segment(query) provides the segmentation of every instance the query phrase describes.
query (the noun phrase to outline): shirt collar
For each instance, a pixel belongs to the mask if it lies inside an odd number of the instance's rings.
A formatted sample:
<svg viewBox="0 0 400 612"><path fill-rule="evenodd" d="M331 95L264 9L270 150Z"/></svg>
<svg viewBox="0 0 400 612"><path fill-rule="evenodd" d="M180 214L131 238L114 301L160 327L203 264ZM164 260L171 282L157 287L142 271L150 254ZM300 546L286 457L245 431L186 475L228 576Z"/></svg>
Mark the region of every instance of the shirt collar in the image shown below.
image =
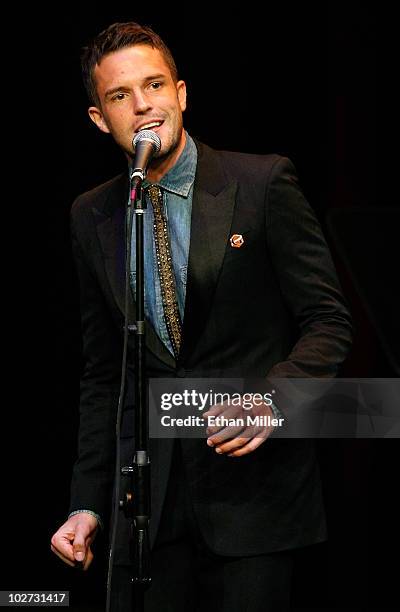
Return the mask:
<svg viewBox="0 0 400 612"><path fill-rule="evenodd" d="M193 140L190 136L185 130L186 138L185 146L175 165L165 174L158 184L167 191L186 197L188 197L189 192L195 178L197 163L197 149ZM146 179L143 183L143 187L145 188L150 184Z"/></svg>

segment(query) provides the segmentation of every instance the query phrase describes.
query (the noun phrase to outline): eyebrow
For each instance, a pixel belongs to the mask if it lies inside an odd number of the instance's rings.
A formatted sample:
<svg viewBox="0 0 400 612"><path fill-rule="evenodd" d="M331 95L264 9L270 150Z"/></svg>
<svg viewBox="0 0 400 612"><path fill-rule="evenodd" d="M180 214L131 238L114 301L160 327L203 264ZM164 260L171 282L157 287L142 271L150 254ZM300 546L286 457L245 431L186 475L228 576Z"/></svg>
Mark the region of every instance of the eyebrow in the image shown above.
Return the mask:
<svg viewBox="0 0 400 612"><path fill-rule="evenodd" d="M152 75L148 77L144 80L146 82L164 78L168 75L161 73L158 74Z"/></svg>
<svg viewBox="0 0 400 612"><path fill-rule="evenodd" d="M115 93L129 89L129 88L123 85L119 85L106 91L105 94L105 98L108 98ZM160 74L151 75L147 77L143 80L143 83L150 82L154 80L158 80L160 79L167 78L165 74L160 73Z"/></svg>

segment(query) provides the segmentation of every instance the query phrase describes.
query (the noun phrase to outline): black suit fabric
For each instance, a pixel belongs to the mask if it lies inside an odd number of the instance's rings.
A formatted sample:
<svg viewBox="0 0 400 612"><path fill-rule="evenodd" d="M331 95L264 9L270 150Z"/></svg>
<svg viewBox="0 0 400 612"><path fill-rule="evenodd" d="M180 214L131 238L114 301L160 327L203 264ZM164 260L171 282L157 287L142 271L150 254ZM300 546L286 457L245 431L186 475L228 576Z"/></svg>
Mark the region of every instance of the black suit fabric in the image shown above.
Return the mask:
<svg viewBox="0 0 400 612"><path fill-rule="evenodd" d="M260 156L215 151L197 141L198 163L194 189L182 349L176 362L148 324L147 329L147 365L149 377L260 377L335 377L351 343L351 325L329 252L318 223L299 186L293 165L288 159L275 155ZM72 211L72 239L80 283L85 365L81 385L79 456L74 468L70 509L89 508L106 518L110 512L114 472L115 424L120 377L123 318L125 259L125 212L128 190L127 176L121 175L76 199ZM212 553L232 556L264 554L311 544L325 539L326 531L319 477L312 441L270 438L251 454L238 458L219 456L201 440L181 440L182 454L193 509L204 541ZM152 439L151 443L152 473L152 506L151 539L154 544L166 492L174 441ZM134 373L130 365L128 391L121 433L122 463L132 460L134 399L131 392ZM115 564L128 564L127 522L120 516ZM243 235L244 246L233 249L229 239L235 233ZM130 338L129 357L132 364L134 338ZM136 313L132 302L132 321Z"/></svg>

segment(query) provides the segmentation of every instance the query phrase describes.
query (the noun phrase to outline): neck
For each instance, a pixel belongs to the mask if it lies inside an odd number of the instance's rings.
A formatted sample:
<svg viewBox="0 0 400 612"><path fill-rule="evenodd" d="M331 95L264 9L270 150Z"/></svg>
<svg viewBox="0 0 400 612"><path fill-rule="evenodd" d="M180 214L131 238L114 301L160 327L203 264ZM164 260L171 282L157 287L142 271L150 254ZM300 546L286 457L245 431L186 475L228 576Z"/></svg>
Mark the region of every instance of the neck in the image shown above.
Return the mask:
<svg viewBox="0 0 400 612"><path fill-rule="evenodd" d="M178 145L171 154L164 158L154 159L149 166L147 173L147 180L154 183L159 182L163 177L176 163L184 149L186 142L186 134L183 129L180 141Z"/></svg>

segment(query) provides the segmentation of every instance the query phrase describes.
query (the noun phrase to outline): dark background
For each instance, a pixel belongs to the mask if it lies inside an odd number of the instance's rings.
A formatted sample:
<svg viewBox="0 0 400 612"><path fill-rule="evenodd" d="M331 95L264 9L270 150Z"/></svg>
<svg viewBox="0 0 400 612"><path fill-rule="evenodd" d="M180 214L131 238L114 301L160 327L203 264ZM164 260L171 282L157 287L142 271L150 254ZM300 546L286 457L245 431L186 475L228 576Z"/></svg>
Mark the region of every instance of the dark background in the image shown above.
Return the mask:
<svg viewBox="0 0 400 612"><path fill-rule="evenodd" d="M287 155L294 161L305 193L323 224L356 325L355 345L341 375L351 377L393 377L399 374L398 290L396 286L398 199L388 149L380 138L393 117L382 101L378 55L382 42L377 36L377 12L360 2L342 4L327 2L316 8L305 4L257 7L250 4L218 14L201 6L147 11L64 7L25 18L30 37L11 97L22 109L16 157L26 160L14 181L13 211L25 242L14 241L6 263L16 263L19 272L10 288L11 311L20 303L18 322L9 332L19 331L16 354L9 361L18 375L7 411L16 418L17 436L7 436L5 447L9 450L3 469L13 477L5 498L11 511L5 521L2 589L70 589L72 601L84 611L102 603L105 566L104 538L98 539L96 559L87 575L66 567L49 552L50 536L66 518L70 474L76 448L80 351L78 295L69 246L68 214L75 196L123 170L125 160L112 141L93 127L86 113L87 104L80 78L79 48L92 36L114 21L135 20L152 26L169 44L189 92L185 124L191 134L217 148ZM318 443L330 533L330 542L298 554L293 605L300 608L381 608L397 606L399 504L396 499L398 440L325 440ZM20 74L29 87L19 87ZM18 302L14 288L23 296ZM13 51L21 44L16 37Z"/></svg>

